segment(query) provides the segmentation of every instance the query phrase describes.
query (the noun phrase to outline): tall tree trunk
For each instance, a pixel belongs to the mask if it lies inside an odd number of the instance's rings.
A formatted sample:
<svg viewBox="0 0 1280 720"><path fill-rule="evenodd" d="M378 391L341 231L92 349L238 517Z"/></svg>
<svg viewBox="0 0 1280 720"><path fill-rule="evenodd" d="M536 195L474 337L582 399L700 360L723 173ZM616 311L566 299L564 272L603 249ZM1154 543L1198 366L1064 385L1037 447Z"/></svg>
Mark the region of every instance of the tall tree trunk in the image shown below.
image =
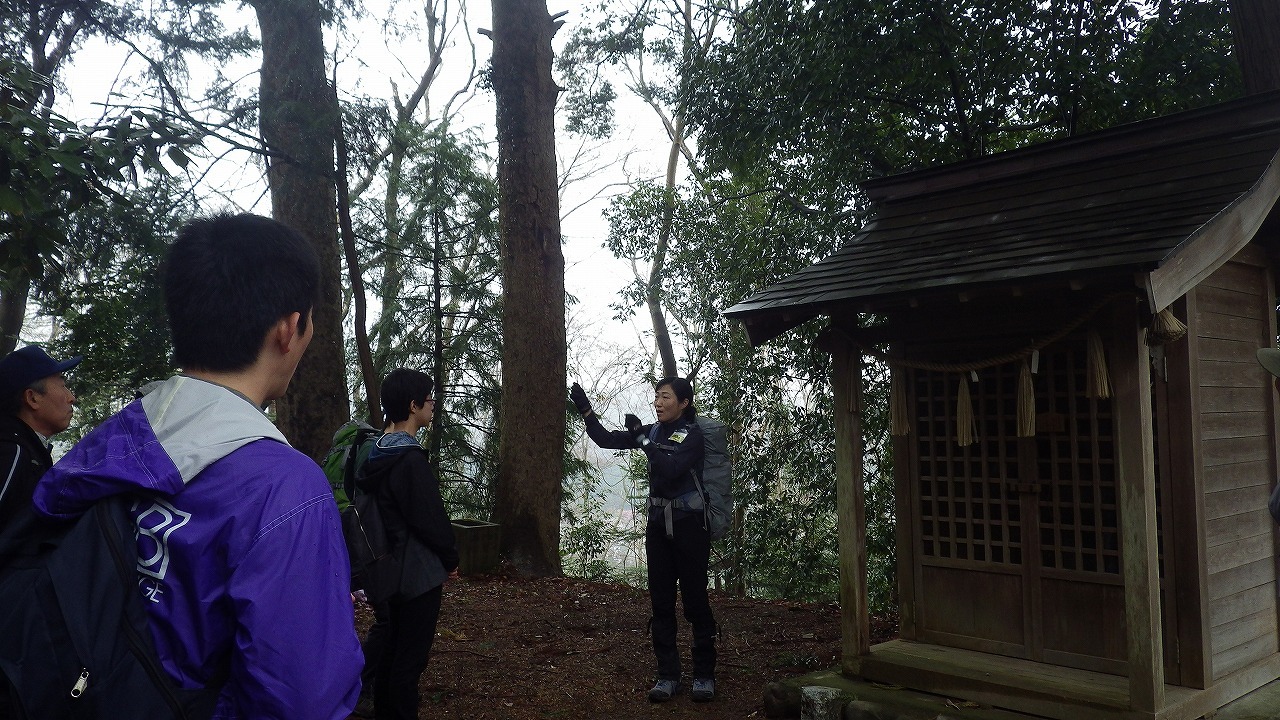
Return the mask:
<svg viewBox="0 0 1280 720"><path fill-rule="evenodd" d="M1247 94L1256 94L1273 90L1280 90L1280 3L1275 0L1232 0L1229 4L1237 59L1241 69Z"/></svg>
<svg viewBox="0 0 1280 720"><path fill-rule="evenodd" d="M431 325L434 338L432 349L432 368L436 398L444 398L447 377L445 365L445 343L446 331L444 319L441 250L442 250L444 218L442 212L436 209L431 218L432 250L432 316ZM448 410L442 403L437 402L438 411L433 414L433 424L431 431L429 452L432 459L438 461L440 454L441 434L439 430L443 421L443 414ZM440 192L439 167L437 164L434 174L435 193Z"/></svg>
<svg viewBox="0 0 1280 720"><path fill-rule="evenodd" d="M662 284L665 274L665 267L674 221L676 190L675 184L680 145L684 140L678 128L671 141L665 180L664 203L660 227L646 289L645 299L654 332L654 340L659 353L663 369L662 377L676 377L678 369L668 326L662 307ZM675 127L682 128L684 122L678 119Z"/></svg>
<svg viewBox="0 0 1280 720"><path fill-rule="evenodd" d="M404 292L404 274L401 265L404 257L403 224L399 199L402 183L402 172L405 149L399 134L404 131L400 126L392 143L392 149L386 172L386 188L383 203L383 219L385 231L383 242L381 277L377 296L381 303L380 315L375 323L375 345L372 349L374 367L384 373L389 371L388 362L394 338L393 330Z"/></svg>
<svg viewBox="0 0 1280 720"><path fill-rule="evenodd" d="M538 575L560 573L559 536L566 421L564 397L566 380L564 265L560 229L553 114L558 89L551 76L552 60L551 40L559 24L548 14L546 0L492 0L493 30L492 80L497 108L499 223L502 248L503 304L502 395L500 410L500 443L496 514L502 526L502 553L521 572Z"/></svg>
<svg viewBox="0 0 1280 720"><path fill-rule="evenodd" d="M0 290L0 356L6 355L15 349L25 321L26 309L30 291L31 281L27 274L17 269L12 269L8 273Z"/></svg>
<svg viewBox="0 0 1280 720"><path fill-rule="evenodd" d="M317 0L257 0L252 3L260 25L263 57L260 92L260 129L268 150L269 180L273 217L304 234L315 246L320 256L322 271L321 295L313 312L314 337L296 372L288 394L276 404L280 429L296 448L319 461L329 446L333 432L349 415L341 316L341 269L335 208L334 134L337 106L325 73L321 10Z"/></svg>
<svg viewBox="0 0 1280 720"><path fill-rule="evenodd" d="M367 300L362 267L358 255L350 211L351 203L347 176L348 168L348 145L340 121L336 127L338 212L343 252L347 264L348 280L352 294L353 328L354 337L365 400L367 422L375 427L382 427L382 415L380 405L380 380L375 371L367 330ZM341 111L339 107L336 111L340 115Z"/></svg>

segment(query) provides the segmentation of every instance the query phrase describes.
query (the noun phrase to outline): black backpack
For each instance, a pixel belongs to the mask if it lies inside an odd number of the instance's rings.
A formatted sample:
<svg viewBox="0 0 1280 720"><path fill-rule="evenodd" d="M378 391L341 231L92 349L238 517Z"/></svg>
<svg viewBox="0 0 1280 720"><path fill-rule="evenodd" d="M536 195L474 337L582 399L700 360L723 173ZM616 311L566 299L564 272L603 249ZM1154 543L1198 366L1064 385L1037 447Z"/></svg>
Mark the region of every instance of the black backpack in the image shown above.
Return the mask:
<svg viewBox="0 0 1280 720"><path fill-rule="evenodd" d="M46 533L37 551L21 557L8 556L0 572L0 670L9 682L27 717L48 720L107 718L189 719L210 717L226 675L225 670L204 689L189 690L178 687L163 668L153 645L145 604L138 591L136 534L128 497L118 496L99 501L89 512L55 532ZM41 522L29 510L21 525Z"/></svg>
<svg viewBox="0 0 1280 720"><path fill-rule="evenodd" d="M400 563L391 551L388 533L376 495L364 492L357 487L354 491L350 503L341 513L342 527L350 559L353 589L363 589L370 602L379 603L392 599L399 590L400 578Z"/></svg>

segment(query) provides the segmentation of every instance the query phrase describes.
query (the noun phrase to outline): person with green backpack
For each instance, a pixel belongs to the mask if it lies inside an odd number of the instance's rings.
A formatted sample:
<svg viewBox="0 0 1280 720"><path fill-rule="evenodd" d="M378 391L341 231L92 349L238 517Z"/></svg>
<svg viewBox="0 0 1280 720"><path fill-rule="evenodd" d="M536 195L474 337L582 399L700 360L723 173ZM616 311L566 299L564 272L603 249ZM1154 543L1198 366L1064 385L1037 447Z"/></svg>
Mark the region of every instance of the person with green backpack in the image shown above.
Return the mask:
<svg viewBox="0 0 1280 720"><path fill-rule="evenodd" d="M376 661L385 646L390 626L388 605L385 600L372 598L365 592L360 563L362 554L352 551L358 541L353 535L361 518L355 517L356 527L349 515L357 510L351 506L357 492L355 484L358 474L381 431L360 420L351 420L340 427L334 434L331 446L321 466L329 482L334 499L343 520L343 528L351 562L353 599L366 602L371 609L374 619L361 644L365 660L361 675L361 691L352 715L362 718L375 718L374 687L376 672Z"/></svg>
<svg viewBox="0 0 1280 720"><path fill-rule="evenodd" d="M692 384L681 377L661 379L655 386L656 423L647 426L631 413L624 417L625 430L611 431L604 428L580 385L575 382L570 391L571 400L584 419L588 436L600 447L608 449L641 449L647 457L650 486L649 510L645 538L648 583L652 610L650 630L657 666L657 681L647 695L650 702L666 702L679 691L681 675L680 655L676 643L677 631L675 607L678 593L682 599L685 618L691 623L693 639L691 700L699 703L714 699L717 627L708 599L708 567L713 531L703 479L707 444L694 407Z"/></svg>
<svg viewBox="0 0 1280 720"><path fill-rule="evenodd" d="M386 430L373 444L357 475L357 489L374 497L386 529L390 552L398 569L398 580L387 601L389 627L379 656L366 658L367 663L375 663L374 708L377 720L415 720L418 716L418 681L427 666L441 606L444 582L458 578L459 554L451 523L440 495L439 484L427 454L416 437L419 430L431 424L435 408L432 378L423 372L402 367L389 373L380 387Z"/></svg>

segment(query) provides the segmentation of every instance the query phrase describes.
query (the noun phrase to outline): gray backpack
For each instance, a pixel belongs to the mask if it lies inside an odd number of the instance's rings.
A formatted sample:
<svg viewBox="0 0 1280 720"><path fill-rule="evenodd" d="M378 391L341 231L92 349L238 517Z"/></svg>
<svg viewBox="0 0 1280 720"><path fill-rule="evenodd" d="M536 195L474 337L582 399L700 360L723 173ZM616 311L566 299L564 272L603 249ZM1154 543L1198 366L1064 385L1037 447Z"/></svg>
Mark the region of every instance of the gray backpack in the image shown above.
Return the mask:
<svg viewBox="0 0 1280 720"><path fill-rule="evenodd" d="M703 431L705 447L702 479L697 488L706 500L704 510L707 528L713 541L724 537L732 526L733 508L732 481L732 463L728 452L727 427L723 422L707 417L700 417L695 421Z"/></svg>

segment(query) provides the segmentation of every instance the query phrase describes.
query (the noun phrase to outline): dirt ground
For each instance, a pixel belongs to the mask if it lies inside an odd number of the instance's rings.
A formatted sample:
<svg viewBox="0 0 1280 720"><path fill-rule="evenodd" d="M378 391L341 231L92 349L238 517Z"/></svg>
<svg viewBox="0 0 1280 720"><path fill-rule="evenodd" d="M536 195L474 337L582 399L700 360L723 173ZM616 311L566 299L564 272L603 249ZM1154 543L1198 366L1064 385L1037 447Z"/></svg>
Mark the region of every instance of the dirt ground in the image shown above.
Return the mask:
<svg viewBox="0 0 1280 720"><path fill-rule="evenodd" d="M566 578L527 580L495 575L467 577L446 585L437 638L423 679L420 718L454 718L460 720L495 720L639 718L764 718L762 697L766 683L838 664L840 635L837 605L741 599L712 593L712 606L721 629L716 699L709 703L691 703L686 683L672 702L649 704L645 694L651 685L654 661L646 633L649 610L647 593L642 589ZM875 641L892 637L896 630L892 621L872 619ZM681 619L681 642L686 669L689 661L687 624ZM358 623L362 634L372 619L366 607L358 606Z"/></svg>

